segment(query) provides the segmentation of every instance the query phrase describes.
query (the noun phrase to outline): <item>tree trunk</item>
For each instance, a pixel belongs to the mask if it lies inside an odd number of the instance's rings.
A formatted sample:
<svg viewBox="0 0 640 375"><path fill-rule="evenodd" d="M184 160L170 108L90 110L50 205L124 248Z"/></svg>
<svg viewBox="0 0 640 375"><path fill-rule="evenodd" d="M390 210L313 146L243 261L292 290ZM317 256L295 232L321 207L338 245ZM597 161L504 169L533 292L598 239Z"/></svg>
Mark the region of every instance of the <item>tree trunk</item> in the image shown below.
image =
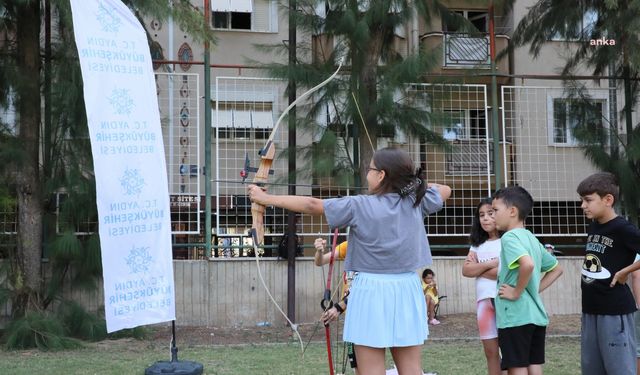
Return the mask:
<svg viewBox="0 0 640 375"><path fill-rule="evenodd" d="M371 29L371 39L364 53L363 64L361 72L361 80L360 97L362 98L361 109L365 125L360 124L359 138L360 152L360 162L359 169L361 177L364 182L373 153L377 148L377 136L380 125L378 122L378 112L376 108L378 87L377 82L378 75L377 72L384 41L384 35L382 26L381 25Z"/></svg>
<svg viewBox="0 0 640 375"><path fill-rule="evenodd" d="M17 63L20 80L17 91L19 120L18 137L24 152L24 157L16 172L18 211L17 253L13 263L15 279L13 281L17 292L13 306L14 316L38 308L38 293L42 286L41 258L42 254L42 216L43 212L39 180L39 142L40 120L40 6L39 1L30 1L18 6L17 19Z"/></svg>
<svg viewBox="0 0 640 375"><path fill-rule="evenodd" d="M631 68L628 59L629 55L626 50L623 53L623 72L624 90L625 104L624 108L626 131L626 149L630 149L633 144L633 130L634 128L632 112L633 108L634 97L631 80ZM638 225L638 213L637 200L631 196L630 192L625 192L630 196L626 197L624 190L622 194L622 199L627 215L634 224ZM633 159L633 156L627 151L626 156L629 167L632 171L636 170Z"/></svg>

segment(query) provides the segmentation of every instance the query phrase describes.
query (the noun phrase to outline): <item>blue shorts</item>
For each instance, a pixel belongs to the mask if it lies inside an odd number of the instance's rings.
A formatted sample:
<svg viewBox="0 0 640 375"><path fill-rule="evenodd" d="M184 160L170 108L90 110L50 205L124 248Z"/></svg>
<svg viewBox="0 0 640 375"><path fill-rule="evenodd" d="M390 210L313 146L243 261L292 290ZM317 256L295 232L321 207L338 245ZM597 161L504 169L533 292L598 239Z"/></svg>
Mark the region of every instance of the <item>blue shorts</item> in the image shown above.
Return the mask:
<svg viewBox="0 0 640 375"><path fill-rule="evenodd" d="M428 331L426 305L419 276L413 272L397 274L377 274L358 272L351 285L344 327L343 340L354 344L378 348L403 347L409 346L422 345L428 336Z"/></svg>

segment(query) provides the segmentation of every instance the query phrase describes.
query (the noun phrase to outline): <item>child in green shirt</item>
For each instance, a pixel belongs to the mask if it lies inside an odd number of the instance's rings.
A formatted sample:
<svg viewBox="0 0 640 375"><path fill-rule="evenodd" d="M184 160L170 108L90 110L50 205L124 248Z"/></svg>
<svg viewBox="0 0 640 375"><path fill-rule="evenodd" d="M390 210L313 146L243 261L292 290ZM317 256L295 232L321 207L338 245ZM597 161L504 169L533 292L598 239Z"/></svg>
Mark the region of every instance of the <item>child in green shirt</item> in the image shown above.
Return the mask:
<svg viewBox="0 0 640 375"><path fill-rule="evenodd" d="M544 247L531 232L524 228L524 222L533 207L533 198L523 187L513 186L498 190L493 197L492 205L497 229L504 232L501 238L500 264L498 274L498 295L495 300L496 308L496 321L498 329L498 340L502 355L502 368L507 369L509 375L532 374L541 375L544 361L544 348L545 334L548 318L540 296L541 292L549 286L563 273L557 261Z"/></svg>

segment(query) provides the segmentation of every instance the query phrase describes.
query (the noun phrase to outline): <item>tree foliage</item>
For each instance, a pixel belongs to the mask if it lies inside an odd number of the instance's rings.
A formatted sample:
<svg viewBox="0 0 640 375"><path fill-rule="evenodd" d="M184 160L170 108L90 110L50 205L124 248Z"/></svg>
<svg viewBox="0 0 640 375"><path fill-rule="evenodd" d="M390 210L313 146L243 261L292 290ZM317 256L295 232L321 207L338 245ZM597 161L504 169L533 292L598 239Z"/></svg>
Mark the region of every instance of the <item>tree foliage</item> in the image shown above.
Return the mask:
<svg viewBox="0 0 640 375"><path fill-rule="evenodd" d="M78 58L73 36L70 4L69 0L52 0L45 2L33 0L0 0L0 109L14 111L16 116L0 118L0 204L9 209L15 207L17 214L17 234L16 238L1 237L5 259L0 264L0 280L4 281L0 290L0 305L4 296L11 300L13 322L7 327L4 338L8 346L17 348L34 347L46 348L61 347L74 344L66 336L83 338L98 337L104 329L101 317L83 316L78 305L68 305L61 297L63 284L70 281L77 287L94 288L101 273L100 249L96 223L95 184ZM205 23L201 12L187 0L124 0L126 4L142 22L145 17L164 20L171 16L173 21L196 40L214 41L213 32ZM51 9L51 41L49 50L44 28L47 2ZM45 284L41 264L42 256L49 258L51 274ZM42 112L43 102L48 111Z"/></svg>

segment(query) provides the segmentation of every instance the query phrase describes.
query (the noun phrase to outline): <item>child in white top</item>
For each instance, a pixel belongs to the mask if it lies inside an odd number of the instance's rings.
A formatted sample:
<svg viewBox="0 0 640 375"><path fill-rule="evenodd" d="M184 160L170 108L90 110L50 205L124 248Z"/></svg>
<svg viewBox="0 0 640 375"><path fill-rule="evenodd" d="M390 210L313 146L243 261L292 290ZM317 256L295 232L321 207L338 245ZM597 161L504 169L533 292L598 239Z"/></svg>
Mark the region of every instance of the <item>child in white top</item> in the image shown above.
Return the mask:
<svg viewBox="0 0 640 375"><path fill-rule="evenodd" d="M462 268L462 272L465 277L476 277L477 318L479 333L484 349L489 375L497 375L501 374L500 360L494 300L497 290L497 277L499 258L501 247L500 240L493 216L492 198L485 198L478 204L474 213L470 234L471 248Z"/></svg>

